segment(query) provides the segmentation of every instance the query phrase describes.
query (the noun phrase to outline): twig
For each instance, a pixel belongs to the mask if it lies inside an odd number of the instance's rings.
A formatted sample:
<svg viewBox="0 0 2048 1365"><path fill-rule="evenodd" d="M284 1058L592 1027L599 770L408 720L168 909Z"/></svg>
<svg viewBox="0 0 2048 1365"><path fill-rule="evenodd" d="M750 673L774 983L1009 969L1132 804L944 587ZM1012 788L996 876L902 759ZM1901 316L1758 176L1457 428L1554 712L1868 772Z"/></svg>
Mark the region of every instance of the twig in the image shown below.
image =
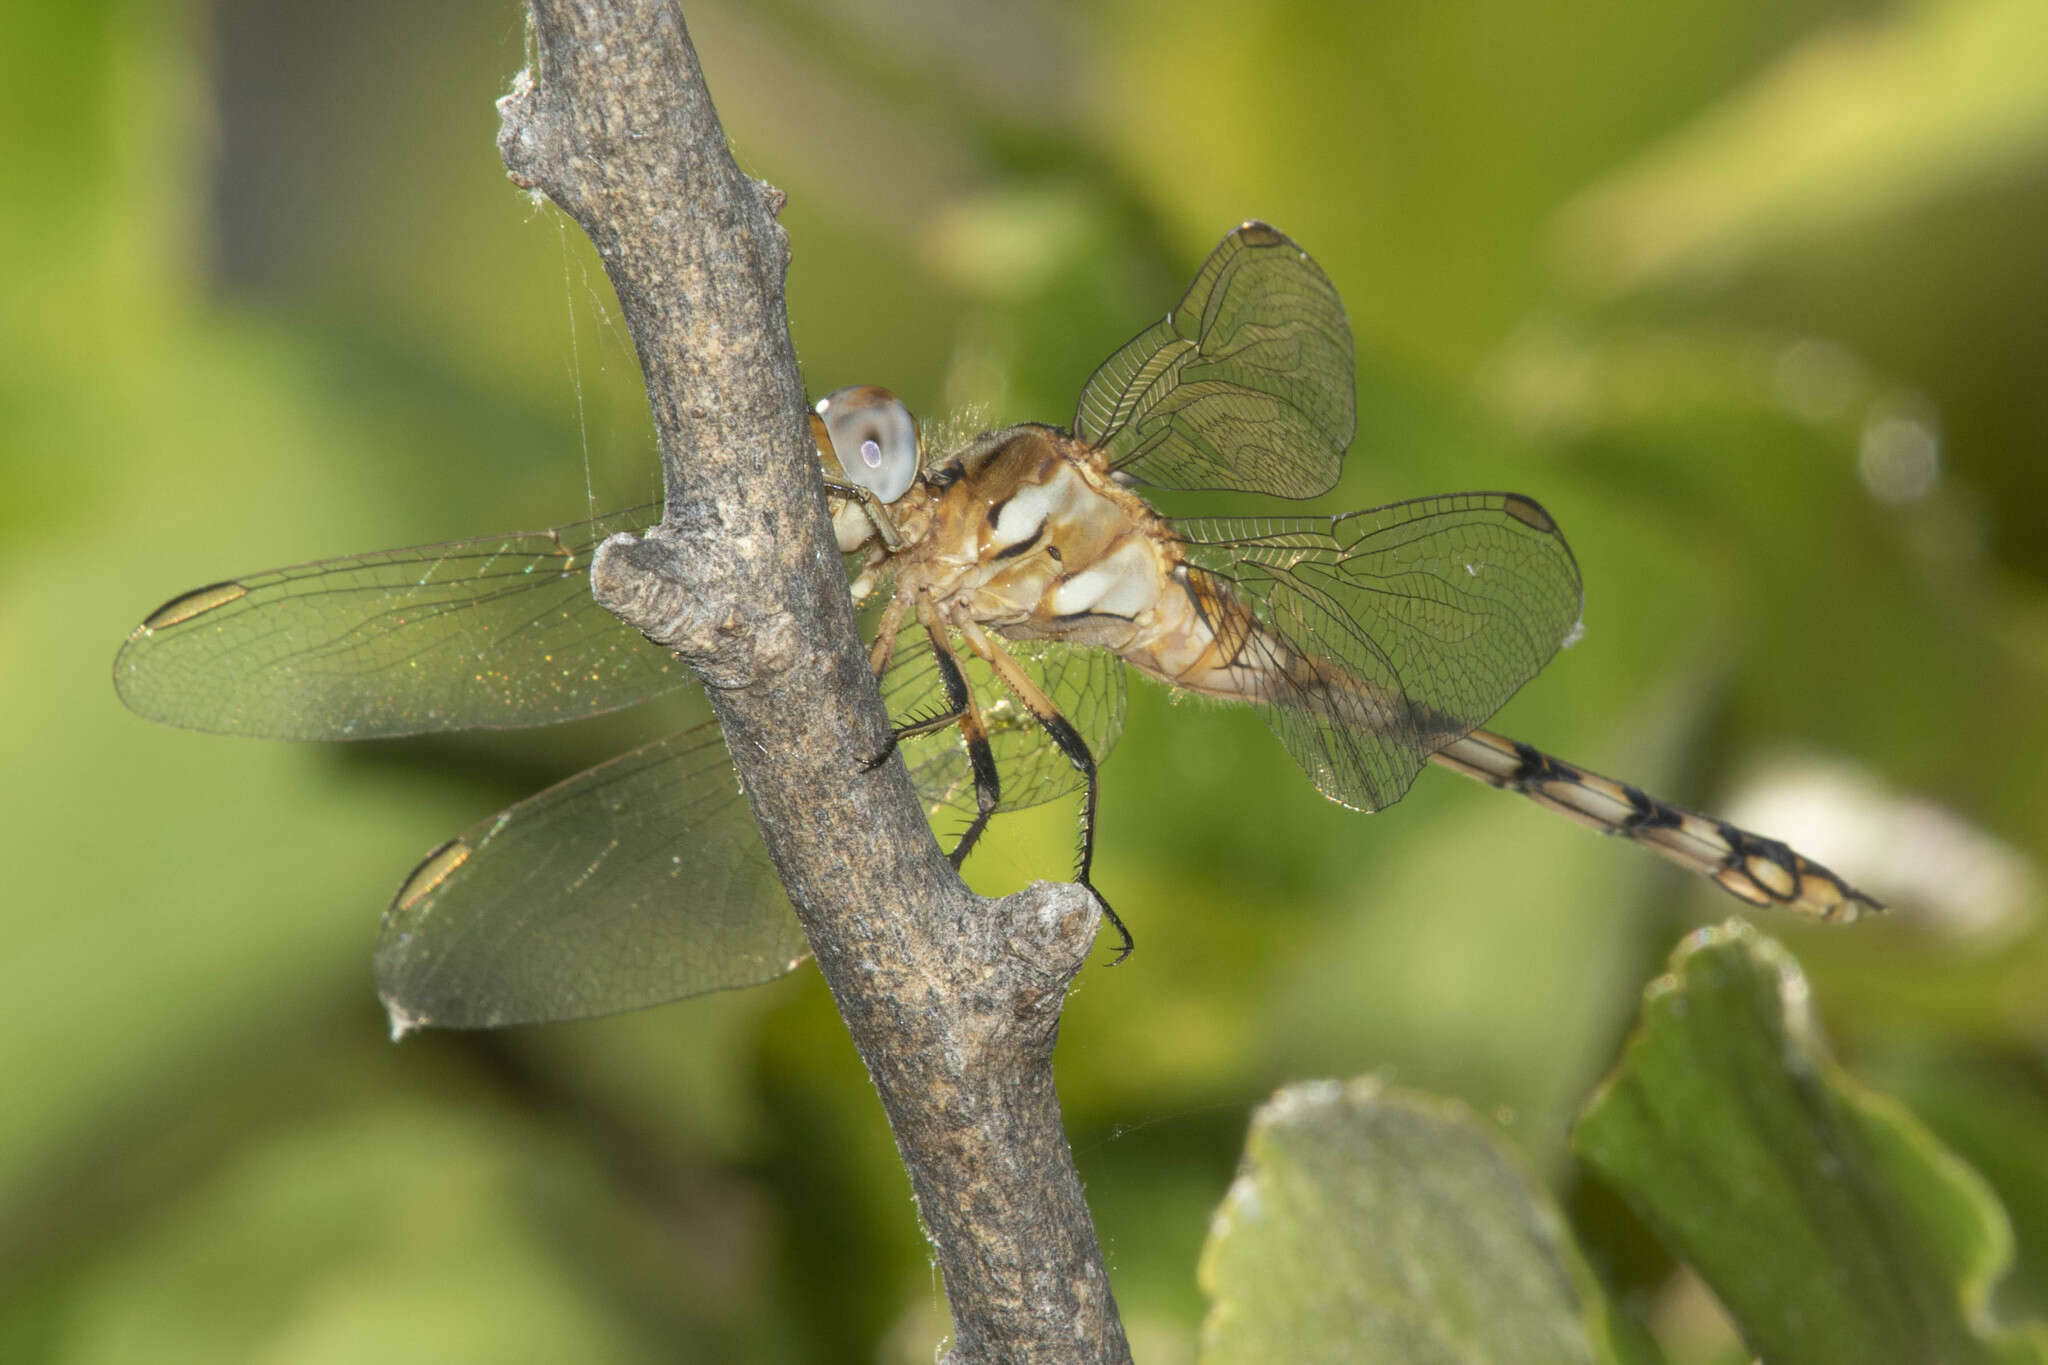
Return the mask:
<svg viewBox="0 0 2048 1365"><path fill-rule="evenodd" d="M585 229L606 265L645 375L665 474L665 522L641 540L619 536L600 549L591 576L599 601L702 673L763 834L823 973L885 1106L945 1279L956 1332L950 1362L1128 1361L1129 1355L1061 1123L1049 1062L1062 1002L1099 923L1096 903L1076 886L1039 884L996 902L969 893L936 846L900 761L864 773L860 757L880 750L888 722L867 669L829 527L783 300L788 243L774 217L783 196L734 166L677 6L657 0L529 0L537 61L501 102L500 152L516 184L545 193Z"/></svg>

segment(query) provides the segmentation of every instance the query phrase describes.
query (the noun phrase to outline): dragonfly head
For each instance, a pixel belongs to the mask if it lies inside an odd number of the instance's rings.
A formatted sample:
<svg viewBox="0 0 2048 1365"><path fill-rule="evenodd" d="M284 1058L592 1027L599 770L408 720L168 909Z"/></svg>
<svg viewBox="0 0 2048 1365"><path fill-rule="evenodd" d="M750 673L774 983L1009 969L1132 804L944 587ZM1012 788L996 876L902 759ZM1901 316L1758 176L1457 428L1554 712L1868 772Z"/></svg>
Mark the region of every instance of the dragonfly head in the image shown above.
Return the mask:
<svg viewBox="0 0 2048 1365"><path fill-rule="evenodd" d="M902 498L915 482L923 457L921 432L905 405L888 391L876 386L855 386L834 391L818 401L810 418L813 437L832 499L833 520L840 551L850 553L877 541L892 553L901 543L888 506Z"/></svg>
<svg viewBox="0 0 2048 1365"><path fill-rule="evenodd" d="M922 441L918 425L905 405L886 389L870 385L838 389L817 401L811 419L812 432L827 479L835 483L865 488L885 504L896 502L910 488L922 463Z"/></svg>

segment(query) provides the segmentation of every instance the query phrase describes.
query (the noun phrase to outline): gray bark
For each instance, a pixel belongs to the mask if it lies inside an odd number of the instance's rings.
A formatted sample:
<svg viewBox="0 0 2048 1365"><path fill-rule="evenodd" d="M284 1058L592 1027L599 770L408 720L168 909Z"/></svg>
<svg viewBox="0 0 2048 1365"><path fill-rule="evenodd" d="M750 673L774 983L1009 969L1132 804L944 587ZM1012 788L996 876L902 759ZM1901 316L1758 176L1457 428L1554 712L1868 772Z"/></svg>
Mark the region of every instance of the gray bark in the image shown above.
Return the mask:
<svg viewBox="0 0 2048 1365"><path fill-rule="evenodd" d="M620 618L675 652L703 676L755 814L822 971L884 1104L945 1280L955 1328L950 1362L1126 1361L1130 1358L1061 1123L1050 1063L1062 1001L1099 924L1096 902L1077 886L1040 884L995 902L970 893L937 847L900 759L863 772L862 758L880 751L889 726L865 662L828 520L784 305L788 241L775 218L782 194L742 174L732 160L677 6L657 0L529 0L536 62L501 102L500 152L515 183L553 199L585 229L605 264L644 370L665 477L666 518L644 538L608 541L592 568L593 592Z"/></svg>

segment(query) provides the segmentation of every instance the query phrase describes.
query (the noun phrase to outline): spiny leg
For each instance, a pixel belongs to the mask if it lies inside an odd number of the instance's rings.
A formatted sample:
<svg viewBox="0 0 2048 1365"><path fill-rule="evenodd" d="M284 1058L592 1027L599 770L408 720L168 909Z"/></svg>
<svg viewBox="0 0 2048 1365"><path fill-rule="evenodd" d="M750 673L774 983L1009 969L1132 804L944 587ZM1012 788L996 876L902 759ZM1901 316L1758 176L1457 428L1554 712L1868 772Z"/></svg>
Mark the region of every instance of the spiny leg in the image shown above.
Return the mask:
<svg viewBox="0 0 2048 1365"><path fill-rule="evenodd" d="M863 770L875 769L894 752L902 740L933 733L962 721L973 707L973 700L945 633L927 599L919 597L917 615L928 636L947 699L946 708L893 727L881 750L864 763ZM905 614L898 606L906 600L898 597L891 605L882 622L888 634L879 634L870 653L878 683L894 656L894 628Z"/></svg>
<svg viewBox="0 0 2048 1365"><path fill-rule="evenodd" d="M870 667L875 680L879 685L893 660L896 641L904 618L910 606L910 598L901 592L892 597L881 618L870 651Z"/></svg>
<svg viewBox="0 0 2048 1365"><path fill-rule="evenodd" d="M971 650L988 663L997 676L1054 741L1085 781L1076 880L1093 895L1122 940L1119 953L1110 965L1121 963L1135 947L1132 933L1091 881L1092 861L1098 793L1098 778L1095 761L1082 736L1006 650L971 621L963 623L961 633Z"/></svg>
<svg viewBox="0 0 2048 1365"><path fill-rule="evenodd" d="M893 662L898 636L912 603L910 595L900 593L891 599L880 620L870 650L870 667L877 685L881 683ZM901 740L941 728L958 718L958 701L953 700L953 713L893 729L880 749L863 762L862 771L871 771L881 765L896 749Z"/></svg>
<svg viewBox="0 0 2048 1365"><path fill-rule="evenodd" d="M977 813L950 855L955 869L960 867L986 828L1000 801L1000 781L985 723L972 688L967 684L947 633L928 597L919 597L918 616L927 633L948 698L951 716L946 719L959 725L968 752L977 800ZM921 731L907 726L892 736L892 743Z"/></svg>
<svg viewBox="0 0 2048 1365"><path fill-rule="evenodd" d="M966 744L976 792L977 813L949 857L958 869L980 838L1000 802L1000 782L986 728L977 701L960 668L955 651L927 596L917 597L917 616L926 632L947 698L947 709L894 728L881 750L862 766L870 771L886 760L902 741L959 724ZM898 596L886 610L870 656L878 681L893 659L895 637L910 599Z"/></svg>
<svg viewBox="0 0 2048 1365"><path fill-rule="evenodd" d="M1432 754L1432 761L1495 786L1516 791L1595 830L1628 838L1689 869L1714 879L1724 890L1754 905L1776 905L1832 922L1847 922L1883 909L1881 904L1783 843L1661 801L1635 787L1595 774L1523 744L1477 729Z"/></svg>

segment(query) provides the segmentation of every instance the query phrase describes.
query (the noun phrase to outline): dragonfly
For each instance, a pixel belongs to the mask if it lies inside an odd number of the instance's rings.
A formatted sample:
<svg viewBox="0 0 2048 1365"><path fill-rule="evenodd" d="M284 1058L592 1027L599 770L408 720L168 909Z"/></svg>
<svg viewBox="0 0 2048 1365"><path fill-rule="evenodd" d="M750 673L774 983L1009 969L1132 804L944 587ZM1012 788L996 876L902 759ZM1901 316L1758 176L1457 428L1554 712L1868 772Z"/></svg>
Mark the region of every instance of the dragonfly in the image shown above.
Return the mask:
<svg viewBox="0 0 2048 1365"><path fill-rule="evenodd" d="M1078 880L1092 891L1098 768L1122 732L1130 668L1180 692L1254 706L1323 796L1365 812L1395 804L1429 763L1505 789L1707 876L1743 901L1842 922L1883 907L1792 848L1479 727L1577 633L1583 597L1577 564L1556 522L1534 498L1506 491L1439 494L1336 516L1164 517L1145 491L1222 491L1308 500L1334 487L1356 426L1353 338L1337 291L1311 257L1279 230L1254 220L1225 235L1174 308L1095 369L1068 429L1027 422L932 451L904 403L875 385L842 389L819 401L810 419L838 545L873 639L870 661L894 729L883 753L848 757L870 767L899 752L929 813L965 819L951 855L957 867L997 814L1080 793ZM596 545L659 519L654 505L557 528L324 560L220 582L177 596L145 618L118 653L114 679L124 703L144 717L201 731L302 740L364 739L551 723L608 712L690 684L679 663L597 606L586 575ZM805 943L753 823L714 722L703 722L610 760L493 815L435 849L406 877L384 914L376 952L377 986L397 1028L494 1026L601 1015L767 980L801 964ZM1123 945L1130 931L1095 891Z"/></svg>

